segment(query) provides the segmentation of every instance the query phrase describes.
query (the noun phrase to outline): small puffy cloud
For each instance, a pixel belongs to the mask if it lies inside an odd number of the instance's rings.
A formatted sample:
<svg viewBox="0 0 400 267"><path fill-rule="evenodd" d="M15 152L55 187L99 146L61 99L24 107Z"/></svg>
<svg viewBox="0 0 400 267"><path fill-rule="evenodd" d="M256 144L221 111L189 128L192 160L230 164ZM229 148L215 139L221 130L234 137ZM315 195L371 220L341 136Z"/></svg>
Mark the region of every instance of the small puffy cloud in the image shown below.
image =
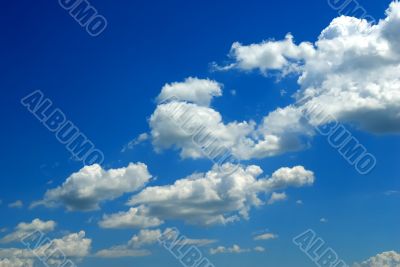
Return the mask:
<svg viewBox="0 0 400 267"><path fill-rule="evenodd" d="M147 247L156 244L161 236L170 233L171 229L170 228L166 228L163 233L160 229L150 230L142 229L127 242L127 244L114 246L110 248L98 251L95 255L102 258L110 258L133 257L138 257L151 255L151 251L142 248ZM215 240L205 239L193 239L187 238L181 241L187 245L196 245L201 246L209 244L216 242ZM181 244L179 240L174 244Z"/></svg>
<svg viewBox="0 0 400 267"><path fill-rule="evenodd" d="M217 240L213 239L193 239L187 238L181 243L184 243L185 245L189 245L200 246L198 247L209 245L217 242ZM177 243L180 244L180 242Z"/></svg>
<svg viewBox="0 0 400 267"><path fill-rule="evenodd" d="M147 250L143 249L132 249L128 248L125 246L115 246L108 249L101 250L96 253L95 256L101 258L114 258L135 257L141 257L151 255L151 252Z"/></svg>
<svg viewBox="0 0 400 267"><path fill-rule="evenodd" d="M215 248L211 248L210 250L210 254L216 254L229 253L233 253L235 254L249 252L252 250L248 249L243 249L238 245L235 244L231 247L229 247L219 246Z"/></svg>
<svg viewBox="0 0 400 267"><path fill-rule="evenodd" d="M222 70L226 70L234 68L249 71L254 69L258 69L264 73L271 70L278 70L287 69L292 72L294 68L303 58L312 56L315 52L312 44L304 42L299 45L294 44L292 34L287 34L285 39L281 41L267 41L257 44L243 45L236 41L232 46L230 55L236 62L226 67L219 68Z"/></svg>
<svg viewBox="0 0 400 267"><path fill-rule="evenodd" d="M161 103L170 99L173 98L183 101L191 102L197 104L201 106L209 106L211 101L213 97L221 96L222 94L221 85L215 81L207 79L202 79L190 77L181 82L176 82L164 85L161 92L157 98L157 102Z"/></svg>
<svg viewBox="0 0 400 267"><path fill-rule="evenodd" d="M321 218L320 221L322 223L326 223L329 221L325 218Z"/></svg>
<svg viewBox="0 0 400 267"><path fill-rule="evenodd" d="M14 258L7 259L9 258L0 258L0 267L33 267L34 261L35 260L29 259L21 259L13 257Z"/></svg>
<svg viewBox="0 0 400 267"><path fill-rule="evenodd" d="M400 195L400 191L396 190L387 190L389 191L385 191L384 193L387 197L388 196Z"/></svg>
<svg viewBox="0 0 400 267"><path fill-rule="evenodd" d="M284 193L279 193L273 192L271 195L271 196L267 203L270 205L271 205L277 202L286 200L288 198L286 194L286 193L282 192Z"/></svg>
<svg viewBox="0 0 400 267"><path fill-rule="evenodd" d="M298 205L303 205L304 204L302 200L297 200L296 203Z"/></svg>
<svg viewBox="0 0 400 267"><path fill-rule="evenodd" d="M213 255L218 254L236 254L252 252L252 251L257 252L264 252L265 250L265 248L258 246L253 249L247 249L242 248L238 245L235 244L231 247L219 246L215 248L211 248L209 252Z"/></svg>
<svg viewBox="0 0 400 267"><path fill-rule="evenodd" d="M110 248L98 251L95 255L102 258L111 258L132 257L136 257L147 256L151 254L151 252L145 249L140 249L144 246L147 246L155 244L161 235L161 231L158 229L154 230L142 230L136 235L134 235L128 243L123 245L114 246Z"/></svg>
<svg viewBox="0 0 400 267"><path fill-rule="evenodd" d="M103 228L142 228L155 227L160 225L164 222L156 217L152 217L148 215L148 210L143 207L138 207L136 208L132 207L126 212L121 212L110 215L104 215L102 221L98 224Z"/></svg>
<svg viewBox="0 0 400 267"><path fill-rule="evenodd" d="M313 171L306 170L303 166L296 166L291 168L285 167L279 169L273 173L270 179L263 181L267 185L264 185L271 189L283 189L287 187L297 187L308 186L313 184L315 179Z"/></svg>
<svg viewBox="0 0 400 267"><path fill-rule="evenodd" d="M14 202L9 204L8 205L9 208L22 208L23 206L23 202L20 200L18 200Z"/></svg>
<svg viewBox="0 0 400 267"><path fill-rule="evenodd" d="M100 225L107 228L138 227L147 227L156 226L166 220L182 220L190 224L205 225L225 224L240 220L240 218L248 219L250 208L266 204L258 196L268 194L277 189L282 189L293 186L298 187L312 185L314 180L313 172L306 170L301 166L296 166L292 168L282 168L273 173L271 177L258 178L262 173L262 169L258 166L235 166L228 164L223 169L235 168L233 173L226 172L215 166L208 173L196 173L185 178L176 180L174 184L169 185L148 187L132 197L127 204L134 206L127 212L121 212L110 215L106 215Z"/></svg>
<svg viewBox="0 0 400 267"><path fill-rule="evenodd" d="M44 233L50 232L54 230L56 226L56 222L51 220L47 221L43 221L39 219L35 219L30 223L26 223L22 222L18 224L15 228L13 232L0 239L0 243L8 243L16 241L20 241L20 239L29 234L35 231L40 231Z"/></svg>
<svg viewBox="0 0 400 267"><path fill-rule="evenodd" d="M387 251L389 252L384 252L375 256L374 256L367 260L361 263L356 263L355 262L354 267L396 267L400 266L400 254L394 251Z"/></svg>
<svg viewBox="0 0 400 267"><path fill-rule="evenodd" d="M168 236L173 233L178 234L174 230L170 228L166 228L162 233L160 229L151 230L141 229L137 235L134 235L128 243L132 247L136 248L140 248L144 246L148 246L157 243L161 236ZM180 245L184 244L187 245L192 245L203 246L211 244L217 242L217 240L209 239L196 239L185 237L186 238L173 241Z"/></svg>
<svg viewBox="0 0 400 267"><path fill-rule="evenodd" d="M44 205L48 207L52 207L60 205L64 205L69 211L87 211L99 209L100 202L116 199L126 193L137 191L150 181L151 177L146 165L142 163L130 163L127 167L123 168L105 170L98 164L83 167L80 171L74 173L59 187L47 191L42 201L35 202L30 206Z"/></svg>
<svg viewBox="0 0 400 267"><path fill-rule="evenodd" d="M149 139L149 134L145 133L141 133L141 134L127 144L122 148L121 152L125 152L127 150L132 149L136 146L144 142Z"/></svg>
<svg viewBox="0 0 400 267"><path fill-rule="evenodd" d="M142 247L146 245L150 245L156 243L156 242L161 235L161 231L158 229L154 230L140 230L138 234L133 236L129 242L128 244L133 247L137 247L136 248Z"/></svg>
<svg viewBox="0 0 400 267"><path fill-rule="evenodd" d="M254 251L259 252L265 252L265 248L260 246L258 246L254 248Z"/></svg>
<svg viewBox="0 0 400 267"><path fill-rule="evenodd" d="M278 235L271 233L263 233L265 234L258 235L253 238L255 240L268 240L277 239L278 237Z"/></svg>

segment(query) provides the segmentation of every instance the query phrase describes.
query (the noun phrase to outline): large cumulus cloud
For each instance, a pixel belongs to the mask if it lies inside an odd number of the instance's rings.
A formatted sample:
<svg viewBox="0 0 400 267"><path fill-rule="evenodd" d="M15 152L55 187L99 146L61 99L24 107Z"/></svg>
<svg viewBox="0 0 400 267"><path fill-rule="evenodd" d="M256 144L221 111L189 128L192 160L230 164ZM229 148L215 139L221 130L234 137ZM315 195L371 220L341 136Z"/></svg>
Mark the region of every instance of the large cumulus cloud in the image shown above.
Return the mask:
<svg viewBox="0 0 400 267"><path fill-rule="evenodd" d="M282 168L276 171L269 177L258 178L263 172L261 168L255 165L236 167L232 165L226 168L235 168L234 172L228 174L215 166L206 173L196 173L185 178L176 180L174 184L161 186L149 186L129 200L128 204L134 207L134 211L122 212L105 216L100 225L107 225L111 228L117 228L134 226L136 221L140 219L134 215L147 216L157 223L166 220L182 220L190 224L203 225L226 224L243 218L248 219L251 207L264 205L265 201L260 198L261 194L267 196L276 190L282 190L288 187L300 187L312 185L315 179L312 171L307 170L301 166L290 168ZM132 220L132 225L126 220ZM152 220L148 218L147 222Z"/></svg>

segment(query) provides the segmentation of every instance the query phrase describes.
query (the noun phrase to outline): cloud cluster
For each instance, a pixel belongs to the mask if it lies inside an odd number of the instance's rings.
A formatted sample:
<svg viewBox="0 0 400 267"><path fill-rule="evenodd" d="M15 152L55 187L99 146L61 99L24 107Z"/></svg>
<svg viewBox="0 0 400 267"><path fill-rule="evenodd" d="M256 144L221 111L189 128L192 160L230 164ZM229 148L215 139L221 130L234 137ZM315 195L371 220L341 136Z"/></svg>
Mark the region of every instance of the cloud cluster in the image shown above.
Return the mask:
<svg viewBox="0 0 400 267"><path fill-rule="evenodd" d="M400 266L400 254L394 251L387 251L389 252L384 252L373 257L365 261L360 264L356 263L353 267L396 267Z"/></svg>
<svg viewBox="0 0 400 267"><path fill-rule="evenodd" d="M259 44L243 45L237 41L231 46L230 56L235 59L235 62L228 66L222 67L217 67L217 69L224 70L234 69L235 68L247 71L255 69L259 69L261 72L265 73L272 70L280 70L285 69L288 71L295 71L296 62L298 64L301 59L311 57L315 52L312 44L310 43L304 42L297 46L293 41L293 37L291 34L287 34L285 39L281 41L266 41Z"/></svg>
<svg viewBox="0 0 400 267"><path fill-rule="evenodd" d="M277 202L288 200L286 199L288 198L285 192L281 193L272 192L271 196L267 203L269 204L267 205L271 205Z"/></svg>
<svg viewBox="0 0 400 267"><path fill-rule="evenodd" d="M47 221L43 221L37 218L38 219L34 219L31 223L26 223L22 222L17 225L12 233L9 234L0 239L0 243L8 243L16 241L20 241L23 237L35 231L40 231L44 233L50 232L53 231L56 226L56 222L51 220Z"/></svg>
<svg viewBox="0 0 400 267"><path fill-rule="evenodd" d="M210 254L214 255L217 254L225 254L229 253L230 254L234 254L245 253L253 251L258 252L263 252L266 250L262 247L258 246L253 249L244 249L242 248L238 245L235 244L231 247L219 246L215 248L211 248L210 250Z"/></svg>
<svg viewBox="0 0 400 267"><path fill-rule="evenodd" d="M257 69L265 72L278 70L285 74L289 72L294 72L300 75L298 82L301 88L297 94L298 105L284 108L288 112L294 112L293 109L303 112L307 110L309 106L323 106L325 112L345 123L350 123L361 129L374 133L400 133L400 79L398 74L400 70L400 41L398 30L400 23L400 3L393 1L386 12L387 16L376 25L369 24L366 20L343 16L334 19L327 28L323 30L315 43L303 42L298 45L293 43L293 38L289 34L284 41L271 41L249 45L233 44L231 54L235 62L227 68L247 70ZM327 123L328 121L319 122L311 118L311 124ZM265 118L268 120L271 114ZM299 120L296 124L301 124Z"/></svg>
<svg viewBox="0 0 400 267"><path fill-rule="evenodd" d="M122 212L111 215L106 215L100 225L110 228L117 228L133 226L137 226L137 221L154 221L156 224L164 220L182 220L190 224L203 225L226 224L243 218L248 219L251 207L266 204L259 198L259 194L270 194L273 190L294 187L308 186L314 183L314 174L300 166L289 168L282 168L274 172L271 177L258 178L263 172L259 166L253 165L245 167L240 167L233 173L227 174L215 166L208 173L196 173L190 176L176 181L173 185L155 186L150 186L134 196L127 203L135 208L124 213ZM225 168L236 168L232 164ZM145 220L143 216L150 218Z"/></svg>
<svg viewBox="0 0 400 267"><path fill-rule="evenodd" d="M158 229L154 230L140 230L138 234L132 237L127 244L122 245L114 246L110 248L101 250L94 254L98 257L107 258L133 257L146 256L151 254L151 252L145 249L142 249L142 247L151 245L156 243L158 239L161 235L161 231Z"/></svg>
<svg viewBox="0 0 400 267"><path fill-rule="evenodd" d="M298 150L304 147L301 136L310 136L314 134L311 126L301 122L304 116L297 108L275 110L258 125L254 121L232 122L225 123L220 113L209 106L211 98L220 94L211 94L209 84L217 85L217 82L208 80L197 80L199 84L192 88L192 83L187 80L180 83L173 83L174 90L165 90L165 86L169 89L171 85L165 85L157 99L162 99L169 97L169 101L159 102L149 121L152 141L156 151L172 148L179 149L181 158L201 158L207 156L204 150L213 151L223 148L227 150L238 159L248 160L254 158L262 158L277 155L285 152ZM207 92L207 101L196 94L187 96L187 91L191 92L191 90Z"/></svg>
<svg viewBox="0 0 400 267"><path fill-rule="evenodd" d="M83 231L79 231L81 232L69 234L59 239L53 239L51 246L55 247L61 250L67 257L82 258L89 255L91 247L92 240L85 237L86 233ZM39 255L47 249L46 247L42 247L38 249Z"/></svg>
<svg viewBox="0 0 400 267"><path fill-rule="evenodd" d="M277 155L285 152L298 150L308 146L307 139L315 134L314 127L328 123L335 118L341 122L353 124L360 129L374 133L400 133L400 95L398 91L400 80L398 74L400 70L400 41L397 30L400 25L400 3L394 1L387 11L387 17L376 25L369 24L366 20L343 16L336 18L321 33L315 43L303 42L297 45L289 33L283 41L268 41L257 44L244 45L237 43L232 44L231 55L235 62L223 69L235 68L247 71L257 69L264 73L277 70L283 74L294 73L299 75L298 82L300 88L295 97L296 101L291 105L267 113L262 122L258 124L252 121L232 121L225 124L221 114L210 106L212 98L222 94L217 82L213 81L188 78L184 81L165 85L158 98L176 97L170 102L159 102L150 119L151 136L156 150L175 148L179 150L182 158L199 158L205 155L193 139L194 132L199 129L206 129L207 139L229 149L236 158L246 160ZM323 112L330 116L323 120L311 112L312 107L323 107ZM210 144L208 149L212 150L214 144ZM303 114L312 114L307 119Z"/></svg>
<svg viewBox="0 0 400 267"><path fill-rule="evenodd" d="M217 69L226 70L238 69L245 71L257 70L266 75L271 72L277 72L284 76L288 74L298 75L299 88L293 104L267 113L262 121L225 121L221 113L212 107L213 98L222 96L223 85L214 80L189 77L183 81L165 84L156 100L157 106L149 120L150 134L143 133L124 147L123 151L151 138L156 151L172 148L179 150L182 158L200 158L207 157L203 150L214 151L224 147L238 159L243 160L273 156L307 147L307 140L315 134L314 127L331 122L333 118L372 133L400 133L400 33L400 2L393 2L386 13L387 17L375 25L368 24L366 20L343 16L335 19L320 34L315 42L303 42L296 44L292 35L288 33L283 40L273 40L247 45L236 42L232 45L230 53L233 63ZM276 192L291 187L311 186L315 181L314 173L301 166L279 168L269 177L261 177L263 170L258 166L224 164L224 172L216 165L206 173L195 173L168 185L145 187L152 177L144 163L131 163L127 167L107 170L96 164L85 167L69 176L62 185L47 191L42 200L35 202L31 206L43 205L48 207L63 206L70 211L86 211L97 210L103 202L113 200L127 193L140 192L132 196L127 203L130 210L104 215L99 224L102 228L135 228L142 229L126 243L98 251L94 256L102 258L137 257L151 254L147 247L156 244L158 239L171 229L143 229L158 227L168 220L181 220L186 223L204 226L223 225L243 219L248 219L252 208L267 204L271 205L287 199L286 192ZM70 258L80 259L90 255L92 240L85 237L85 231L80 231L41 244L32 250L17 248L0 248L0 267L34 267L38 257L47 257L47 251L57 248ZM9 243L17 241L33 231L52 232L56 226L56 222L34 219L31 223L19 223L13 231L0 239L0 243ZM400 254L389 250L354 266L365 267L389 267L400 266ZM257 252L265 252L264 247L242 248L236 244L231 247L220 246L210 249L210 254ZM185 244L202 246L212 244L217 240L187 238ZM324 107L323 112L331 116L322 121L310 111L316 106ZM253 237L255 241L277 239L277 234L265 233ZM23 208L23 202L19 200L10 204L10 208ZM52 256L46 260L53 264L59 263L60 259ZM320 222L326 223L327 219L321 217ZM307 119L304 114L312 114Z"/></svg>
<svg viewBox="0 0 400 267"><path fill-rule="evenodd" d="M62 264L65 260L64 256L71 260L79 260L89 255L91 247L92 239L85 238L85 234L84 230L79 232L66 235L59 239L55 239L51 240L46 238L43 236L33 236L33 240L28 240L27 236L25 242L32 243L30 249L26 248L25 249L13 248L0 248L0 266L9 267L33 267L35 263L39 258L45 260L48 264L56 266ZM48 253L57 251L57 253Z"/></svg>
<svg viewBox="0 0 400 267"><path fill-rule="evenodd" d="M12 259L5 258L1 259L0 257L0 267L33 267L34 260L30 259L26 259L22 260L17 258L10 258Z"/></svg>
<svg viewBox="0 0 400 267"><path fill-rule="evenodd" d="M99 209L99 204L104 201L116 199L124 194L136 191L140 189L148 183L152 177L148 170L146 165L142 163L130 163L127 167L116 169L105 170L97 164L83 167L80 171L74 173L59 187L47 191L42 201L36 202L31 205L33 207L39 205L44 205L49 207L53 207L59 205L64 205L68 210L75 211L86 211Z"/></svg>
<svg viewBox="0 0 400 267"><path fill-rule="evenodd" d="M140 230L138 234L133 236L128 242L127 244L115 246L107 249L100 250L95 254L97 257L106 258L134 257L147 256L152 253L147 249L143 249L143 247L147 247L156 244L161 236L168 233L173 229L167 228L163 232L159 229L151 230ZM193 245L202 246L210 244L216 242L216 240L204 239L189 239L189 238L182 241L187 245ZM179 241L176 241L176 244L179 244Z"/></svg>

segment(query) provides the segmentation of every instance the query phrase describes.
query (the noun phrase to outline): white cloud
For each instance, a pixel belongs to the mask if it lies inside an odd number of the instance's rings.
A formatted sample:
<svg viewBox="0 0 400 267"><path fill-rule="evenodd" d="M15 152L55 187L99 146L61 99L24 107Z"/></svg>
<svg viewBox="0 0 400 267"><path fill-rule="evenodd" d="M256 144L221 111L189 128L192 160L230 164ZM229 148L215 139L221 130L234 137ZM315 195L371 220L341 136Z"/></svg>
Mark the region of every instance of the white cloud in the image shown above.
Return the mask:
<svg viewBox="0 0 400 267"><path fill-rule="evenodd" d="M285 152L298 150L305 147L300 136L310 136L314 134L311 126L305 123L305 119L302 120L303 115L300 110L294 107L285 109L279 109L269 114L259 126L253 121L246 121L240 122L234 121L224 124L221 114L212 108L207 106L202 106L195 103L189 103L179 99L163 103L159 103L149 120L153 145L157 151L170 148L179 149L181 158L200 158L209 156L205 151L214 151L225 150L229 152L238 159L248 160L254 158L262 158L277 155Z"/></svg>
<svg viewBox="0 0 400 267"><path fill-rule="evenodd" d="M254 251L259 252L264 252L265 250L265 248L260 246L258 246L254 248Z"/></svg>
<svg viewBox="0 0 400 267"><path fill-rule="evenodd" d="M219 246L215 248L211 248L210 250L210 254L214 255L217 254L232 254L247 253L252 251L257 252L264 252L265 250L265 248L258 246L253 249L244 249L242 248L238 245L235 244L231 247Z"/></svg>
<svg viewBox="0 0 400 267"><path fill-rule="evenodd" d="M122 148L121 152L125 152L127 150L132 149L136 146L144 142L149 139L149 135L146 133L141 133L135 138L127 144Z"/></svg>
<svg viewBox="0 0 400 267"><path fill-rule="evenodd" d="M20 241L20 239L29 234L35 231L40 231L44 233L50 232L53 231L57 223L51 220L47 221L43 221L39 219L35 219L30 223L26 223L22 222L18 224L15 228L14 232L11 233L0 239L0 243L8 243L16 241Z"/></svg>
<svg viewBox="0 0 400 267"><path fill-rule="evenodd" d="M295 98L304 100L295 107L299 112L307 111L310 106L321 106L326 114L330 114L341 122L350 123L364 130L374 133L400 133L400 96L399 92L400 82L398 74L400 70L400 41L398 30L400 23L400 3L392 2L386 13L387 17L376 25L371 25L365 20L343 16L334 19L327 28L322 31L317 41L313 44L303 42L298 45L294 44L291 37L287 37L284 41L272 41L244 46L236 43L232 46L232 54L235 61L229 68L233 67L245 70L258 69L265 73L269 71L294 72L301 74L298 81L300 89ZM317 125L328 121L319 122L311 117L311 124ZM289 123L283 127L289 127L293 122ZM284 109L294 109L290 106Z"/></svg>
<svg viewBox="0 0 400 267"><path fill-rule="evenodd" d="M126 212L121 212L110 215L104 215L102 221L98 224L103 228L142 228L155 227L160 225L164 222L156 217L152 217L148 215L148 211L145 207L141 206L136 208L131 208Z"/></svg>
<svg viewBox="0 0 400 267"><path fill-rule="evenodd" d="M23 202L20 200L18 200L14 202L9 204L8 207L13 208L22 208L23 206Z"/></svg>
<svg viewBox="0 0 400 267"><path fill-rule="evenodd" d="M253 44L246 46L236 42L232 46L230 56L235 59L235 63L228 66L220 68L222 70L226 70L234 68L249 71L249 70L258 69L262 72L265 73L270 70L276 70L287 69L292 71L295 65L303 58L312 56L315 52L311 43L303 43L298 46L293 43L293 37L291 34L287 34L285 39L281 41L266 41L259 44Z"/></svg>
<svg viewBox="0 0 400 267"><path fill-rule="evenodd" d="M325 218L321 218L320 221L322 223L326 223L329 221Z"/></svg>
<svg viewBox="0 0 400 267"><path fill-rule="evenodd" d="M134 257L141 257L151 255L151 252L147 250L143 249L134 249L128 248L125 246L116 246L108 249L101 250L96 253L96 257L103 258L113 258Z"/></svg>
<svg viewBox="0 0 400 267"><path fill-rule="evenodd" d="M100 203L108 200L112 200L121 196L125 193L133 192L138 190L144 186L152 177L148 170L146 165L142 163L130 163L127 167L116 169L105 170L98 164L83 167L80 171L74 173L59 187L47 191L43 200L32 204L31 206L44 205L50 207L61 205L65 205L68 210L73 210L86 211L98 209Z"/></svg>
<svg viewBox="0 0 400 267"><path fill-rule="evenodd" d="M85 231L81 231L78 233L69 234L59 239L55 239L51 240L46 238L45 236L32 234L32 240L27 238L23 241L31 243L31 249L5 248L0 248L0 266L9 267L30 267L35 266L34 263L39 260L38 258L44 259L49 265L53 265L55 266L60 265L68 259L72 259L77 261L89 255L92 241L91 239L85 238ZM53 252L49 256L49 251ZM55 251L59 252L54 253Z"/></svg>
<svg viewBox="0 0 400 267"><path fill-rule="evenodd" d="M271 233L263 233L265 234L258 235L254 237L254 240L266 240L277 239L278 237L278 235Z"/></svg>
<svg viewBox="0 0 400 267"><path fill-rule="evenodd" d="M31 259L24 259L22 260L14 257L14 258L9 259L5 258L1 259L0 257L0 267L33 267L33 265L34 261Z"/></svg>
<svg viewBox="0 0 400 267"><path fill-rule="evenodd" d="M96 257L109 258L132 257L137 257L150 255L151 253L149 250L141 249L142 247L152 245L156 243L158 239L161 235L161 231L158 229L154 230L140 230L138 234L133 236L127 244L123 245L114 246L110 248L101 250L96 253Z"/></svg>
<svg viewBox="0 0 400 267"><path fill-rule="evenodd" d="M79 231L81 232L69 234L59 239L53 239L51 245L45 245L37 249L37 254L39 255L46 256L45 252L50 246L58 249L62 251L67 257L82 258L89 255L91 247L92 240L85 237L85 231Z"/></svg>
<svg viewBox="0 0 400 267"><path fill-rule="evenodd" d="M277 202L287 200L288 197L287 196L285 192L281 193L272 192L271 196L267 203L270 205L271 205Z"/></svg>
<svg viewBox="0 0 400 267"><path fill-rule="evenodd" d="M122 212L106 216L99 225L110 228L133 227L147 227L146 224L137 223L137 221L153 221L154 225L149 224L148 226L154 226L166 220L179 219L191 224L203 225L226 224L243 218L248 219L251 207L266 204L259 198L260 194L269 194L276 189L282 189L292 186L299 187L312 185L314 181L314 174L300 166L279 169L270 177L256 179L262 174L262 168L254 165L245 167L240 167L234 172L230 174L223 172L216 165L208 173L198 173L176 181L171 185L148 187L131 198L128 204L135 207L126 213ZM226 165L225 169L236 168L232 165Z"/></svg>
<svg viewBox="0 0 400 267"><path fill-rule="evenodd" d="M215 254L230 253L234 253L236 254L241 253L250 252L250 249L244 249L240 248L240 246L235 244L231 247L218 246L217 248L211 248L210 250L210 254Z"/></svg>
<svg viewBox="0 0 400 267"><path fill-rule="evenodd" d="M355 267L399 267L400 265L400 254L394 251L387 251L389 252L384 252L373 257L361 263L357 263L353 266Z"/></svg>
<svg viewBox="0 0 400 267"><path fill-rule="evenodd" d="M141 247L146 245L150 245L156 243L156 242L161 235L161 231L158 229L154 230L140 230L138 234L139 235L134 235L129 242L129 245L136 248Z"/></svg>
<svg viewBox="0 0 400 267"><path fill-rule="evenodd" d="M149 230L141 229L138 234L133 236L127 244L122 245L114 246L110 248L101 250L94 254L98 257L107 258L134 257L147 256L152 254L149 250L142 248L147 247L158 243L158 239L163 235L164 235L172 230L170 228L166 228L162 234L161 229ZM204 239L192 239L188 238L182 241L182 242L188 245L196 245L201 246L210 244L216 242L216 240ZM178 240L176 244L180 244Z"/></svg>
<svg viewBox="0 0 400 267"><path fill-rule="evenodd" d="M213 97L220 96L222 95L221 85L215 81L207 79L202 79L190 77L181 82L176 82L169 84L164 85L161 92L157 98L157 102L161 103L169 99L174 98L183 101L191 102L197 104L201 106L209 106L211 101Z"/></svg>
<svg viewBox="0 0 400 267"><path fill-rule="evenodd" d="M217 242L217 240L213 239L196 239L186 238L184 241L180 242L179 241L176 243L181 244L189 245L200 246L198 247L209 245Z"/></svg>
<svg viewBox="0 0 400 267"><path fill-rule="evenodd" d="M314 175L312 171L307 170L302 166L296 166L291 168L285 167L280 168L272 174L271 178L263 181L268 188L276 190L279 189L283 189L289 186L294 187L300 187L310 185L312 185L314 181Z"/></svg>
<svg viewBox="0 0 400 267"><path fill-rule="evenodd" d="M208 150L212 150L212 147L229 149L235 146L239 148L241 144L248 142L246 136L250 134L254 131L254 122L235 122L224 124L221 116L218 112L208 107L201 106L191 103L173 101L158 105L151 117L149 122L151 130L152 142L157 152L172 147L182 150L180 154L182 158L198 158L205 157L204 152L199 146L209 144Z"/></svg>

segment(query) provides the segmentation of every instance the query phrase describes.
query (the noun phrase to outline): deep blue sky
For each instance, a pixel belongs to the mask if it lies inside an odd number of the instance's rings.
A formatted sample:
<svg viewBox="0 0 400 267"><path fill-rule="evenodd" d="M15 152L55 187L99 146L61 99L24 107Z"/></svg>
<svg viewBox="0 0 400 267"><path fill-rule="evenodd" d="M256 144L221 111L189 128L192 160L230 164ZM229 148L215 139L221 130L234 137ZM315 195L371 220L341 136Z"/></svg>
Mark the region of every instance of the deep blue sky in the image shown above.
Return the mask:
<svg viewBox="0 0 400 267"><path fill-rule="evenodd" d="M215 100L213 105L227 121L253 119L259 122L268 111L287 105L291 100L289 95L298 89L295 80L289 79L279 83L256 72L245 74L238 71L226 72L210 72L210 62L224 62L233 42L238 41L244 44L254 43L271 38L281 39L290 31L297 41L315 41L319 34L337 14L325 1L168 1L90 1L108 21L108 27L102 35L92 38L58 5L58 1L21 1L3 1L0 5L0 73L2 128L0 135L2 177L0 181L1 217L0 227L12 228L20 222L29 222L36 218L57 220L60 229L73 232L84 230L93 240L93 251L127 242L136 230L101 230L96 223L102 215L124 209L125 196L103 206L102 210L88 213L66 212L62 209L27 209L30 202L41 198L47 189L60 185L69 175L82 167L82 163L71 160L69 153L44 126L20 104L20 98L39 88L105 153L104 167L124 167L130 162L145 162L160 184L166 184L195 172L208 170L212 164L206 160L180 160L177 151L167 151L157 155L149 142L121 154L122 147L139 134L149 130L147 120L156 107L154 101L164 83L180 81L189 76L214 79L224 84L224 96ZM399 195L386 196L386 190L400 190L399 163L400 139L396 136L378 136L353 130L353 134L377 157L378 165L370 175L360 176L320 135L313 139L311 149L255 161L268 174L282 166L303 165L315 172L317 179L314 187L290 191L289 201L251 211L251 219L230 225L205 228L185 225L181 222L169 222L167 226L177 225L188 236L221 240L219 245L229 246L238 242L244 247L254 247L252 233L267 229L279 235L279 239L262 243L267 249L266 253L210 256L216 266L282 267L297 266L312 266L310 260L291 243L292 237L309 228L313 228L348 262L360 261L383 251L400 249L398 241L400 230ZM85 259L80 266L166 266L181 266L168 252L156 247L153 257L108 260L92 258ZM362 5L374 16L381 18L390 1L362 0ZM21 199L25 207L18 209L9 208L8 204ZM281 98L279 91L284 88L289 94ZM301 198L305 204L300 207L294 202ZM320 224L321 217L328 218L328 223ZM237 96L230 95L229 90L236 90Z"/></svg>

